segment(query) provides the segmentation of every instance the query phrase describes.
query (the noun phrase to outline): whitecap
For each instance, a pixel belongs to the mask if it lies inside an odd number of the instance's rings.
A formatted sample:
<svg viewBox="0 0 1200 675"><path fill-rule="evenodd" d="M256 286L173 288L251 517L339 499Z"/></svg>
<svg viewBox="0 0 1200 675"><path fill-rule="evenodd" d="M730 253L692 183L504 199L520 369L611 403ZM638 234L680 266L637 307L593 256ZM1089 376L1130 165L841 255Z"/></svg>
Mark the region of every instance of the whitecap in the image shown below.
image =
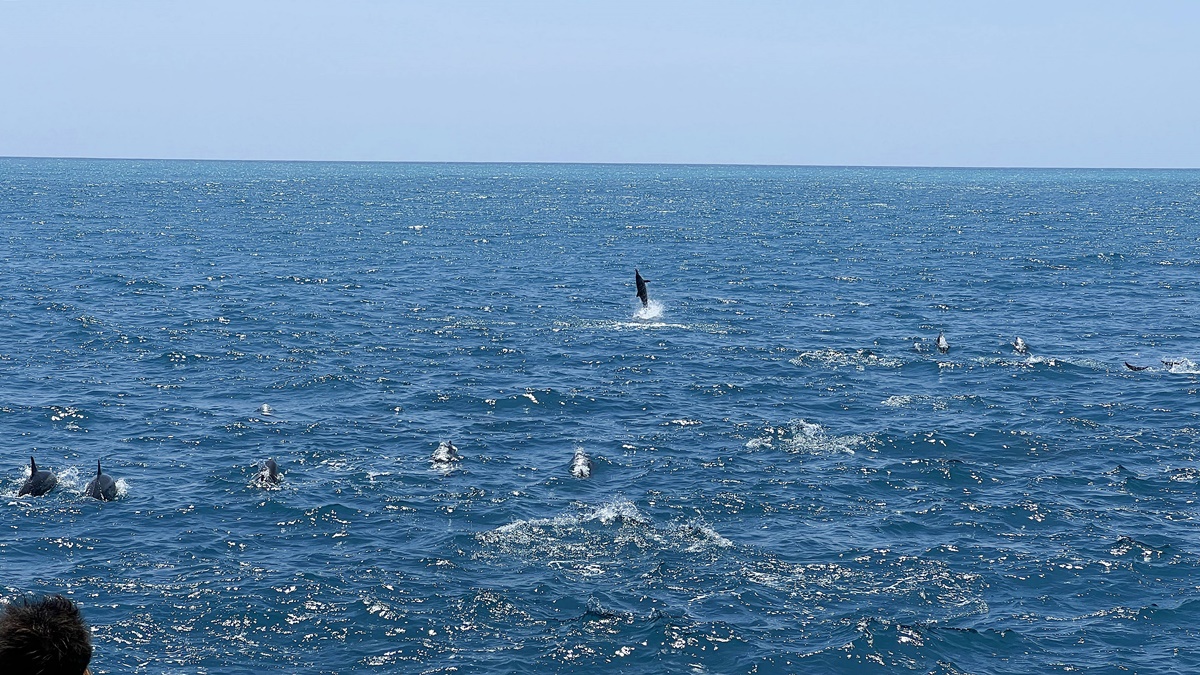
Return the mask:
<svg viewBox="0 0 1200 675"><path fill-rule="evenodd" d="M748 441L746 445L747 449L778 448L788 453L820 455L835 454L854 454L856 449L867 444L870 436L851 434L841 436L829 434L822 425L808 422L799 418L782 427L768 427L764 430L767 435Z"/></svg>
<svg viewBox="0 0 1200 675"><path fill-rule="evenodd" d="M671 551L691 554L706 550L735 548L735 544L703 521L677 522L659 527L631 501L622 496L594 507L582 505L579 511L550 518L519 520L476 535L482 547L476 555L485 559L497 556L515 556L530 560L538 560L557 571L583 577L595 577L628 568L631 551Z"/></svg>
<svg viewBox="0 0 1200 675"><path fill-rule="evenodd" d="M867 367L882 367L893 368L902 366L903 362L895 358L884 356L880 356L868 349L859 349L852 351L844 351L832 349L806 351L789 361L792 365L801 366L818 366L834 369L848 367L863 370Z"/></svg>

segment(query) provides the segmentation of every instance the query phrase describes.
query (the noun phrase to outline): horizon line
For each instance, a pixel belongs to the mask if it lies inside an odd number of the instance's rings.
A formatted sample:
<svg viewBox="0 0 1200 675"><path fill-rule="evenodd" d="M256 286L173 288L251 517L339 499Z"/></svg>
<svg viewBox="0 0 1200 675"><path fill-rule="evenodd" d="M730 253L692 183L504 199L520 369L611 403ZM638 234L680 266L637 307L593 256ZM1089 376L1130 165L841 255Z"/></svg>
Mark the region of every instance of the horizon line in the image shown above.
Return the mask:
<svg viewBox="0 0 1200 675"><path fill-rule="evenodd" d="M463 165L627 166L784 168L875 169L949 169L972 170L1086 170L1109 171L1133 170L1156 171L1200 171L1200 166L1185 167L1151 166L1103 166L967 165L877 164L804 164L736 162L565 161L509 160L501 161L479 160L362 160L340 159L275 159L159 157L76 156L71 155L0 155L0 160L124 161L135 162L185 162L307 164L395 164L428 165L432 164Z"/></svg>

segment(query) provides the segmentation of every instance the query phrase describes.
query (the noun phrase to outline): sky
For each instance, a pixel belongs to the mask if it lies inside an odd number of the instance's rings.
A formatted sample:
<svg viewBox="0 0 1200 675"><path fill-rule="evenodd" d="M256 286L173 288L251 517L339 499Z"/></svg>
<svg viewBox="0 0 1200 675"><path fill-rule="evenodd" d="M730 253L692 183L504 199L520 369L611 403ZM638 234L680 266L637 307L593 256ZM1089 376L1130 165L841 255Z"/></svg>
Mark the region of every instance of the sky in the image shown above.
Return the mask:
<svg viewBox="0 0 1200 675"><path fill-rule="evenodd" d="M0 0L0 156L397 161L681 163L898 166L1200 167L1200 2L1193 0L1105 1L868 1L468 0L204 0Z"/></svg>

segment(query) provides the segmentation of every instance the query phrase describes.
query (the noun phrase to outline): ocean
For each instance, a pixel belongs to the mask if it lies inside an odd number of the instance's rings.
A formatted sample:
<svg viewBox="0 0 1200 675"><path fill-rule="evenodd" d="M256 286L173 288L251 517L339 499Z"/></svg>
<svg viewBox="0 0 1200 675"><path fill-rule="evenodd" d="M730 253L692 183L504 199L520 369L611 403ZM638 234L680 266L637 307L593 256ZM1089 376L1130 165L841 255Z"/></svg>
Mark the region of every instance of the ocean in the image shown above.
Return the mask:
<svg viewBox="0 0 1200 675"><path fill-rule="evenodd" d="M1200 171L832 168L718 166L284 163L17 159L0 160L0 595L61 592L78 601L94 631L93 673L1186 673L1200 671L1200 364ZM105 504L82 495L97 460L118 481L119 499ZM32 456L60 480L46 497L18 496ZM277 460L284 480L264 487L255 479L266 458ZM648 280L649 306L635 298L634 269ZM443 441L458 448L454 461L433 461Z"/></svg>

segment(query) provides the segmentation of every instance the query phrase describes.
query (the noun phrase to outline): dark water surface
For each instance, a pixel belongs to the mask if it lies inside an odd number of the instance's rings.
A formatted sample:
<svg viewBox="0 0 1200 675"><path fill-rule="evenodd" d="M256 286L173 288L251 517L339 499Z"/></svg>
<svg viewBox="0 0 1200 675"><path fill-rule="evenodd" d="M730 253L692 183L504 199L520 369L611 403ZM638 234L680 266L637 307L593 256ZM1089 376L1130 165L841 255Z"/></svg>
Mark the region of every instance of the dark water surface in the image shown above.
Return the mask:
<svg viewBox="0 0 1200 675"><path fill-rule="evenodd" d="M606 166L211 163L0 159L0 593L68 592L95 626L95 673L620 672L1186 673L1200 671L1200 404L1200 172ZM17 497L31 453L61 481L46 498ZM119 480L120 499L102 504L81 495L97 458ZM257 464L273 456L286 474L276 490L254 485ZM443 439L456 444L463 459L442 467L429 459ZM633 268L650 280L651 308L634 299ZM592 460L589 479L570 473L577 449ZM940 330L952 344L945 356L932 347ZM1016 335L1029 342L1031 356L1013 353Z"/></svg>

